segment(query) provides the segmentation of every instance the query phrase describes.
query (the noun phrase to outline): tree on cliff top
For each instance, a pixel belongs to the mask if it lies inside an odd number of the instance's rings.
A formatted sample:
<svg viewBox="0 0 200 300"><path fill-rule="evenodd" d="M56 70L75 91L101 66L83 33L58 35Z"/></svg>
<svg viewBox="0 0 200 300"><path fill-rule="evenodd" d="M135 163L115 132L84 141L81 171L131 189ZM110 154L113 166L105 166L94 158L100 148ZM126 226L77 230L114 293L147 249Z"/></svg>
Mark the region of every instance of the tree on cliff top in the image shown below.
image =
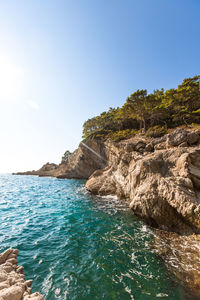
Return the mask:
<svg viewBox="0 0 200 300"><path fill-rule="evenodd" d="M193 77L184 79L182 83L175 89L171 89L164 91L164 89L158 90L154 90L153 93L148 94L146 89L142 90L138 90L129 96L121 108L110 108L109 111L101 113L100 115L86 121L83 126L83 139L94 138L98 138L105 139L112 136L112 135L126 138L126 133L130 136L130 130L135 133L138 129L145 134L146 130L154 126L165 126L165 128L172 128L180 125L187 124L196 123L200 124L200 76L195 76Z"/></svg>

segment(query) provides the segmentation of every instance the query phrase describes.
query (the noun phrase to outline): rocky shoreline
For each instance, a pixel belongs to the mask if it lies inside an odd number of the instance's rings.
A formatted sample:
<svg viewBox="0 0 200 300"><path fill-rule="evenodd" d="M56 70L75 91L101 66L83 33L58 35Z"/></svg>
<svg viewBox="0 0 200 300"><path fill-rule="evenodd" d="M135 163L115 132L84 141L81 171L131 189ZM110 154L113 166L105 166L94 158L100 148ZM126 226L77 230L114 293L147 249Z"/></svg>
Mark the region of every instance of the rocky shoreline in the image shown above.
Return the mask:
<svg viewBox="0 0 200 300"><path fill-rule="evenodd" d="M31 280L25 280L24 270L23 266L18 266L17 261L18 249L8 249L0 255L0 300L44 300L44 298L41 294L37 292L32 294L32 290L31 286L33 281Z"/></svg>
<svg viewBox="0 0 200 300"><path fill-rule="evenodd" d="M130 202L130 207L136 215L142 218L150 225L154 227L181 234L200 233L200 130L186 129L178 128L160 138L148 138L142 135L138 135L130 139L118 142L94 140L88 141L86 147L81 143L78 149L71 154L67 162L64 162L59 165L51 164L47 163L40 169L36 171L22 172L16 174L18 175L27 175L50 176L60 178L88 179L86 186L87 190L93 194L104 195L116 195L120 198L125 199Z"/></svg>
<svg viewBox="0 0 200 300"><path fill-rule="evenodd" d="M173 132L160 138L149 141L143 138L135 138L115 144L108 141L106 144L108 159L108 167L102 170L98 170L92 174L86 184L86 188L93 194L107 195L112 194L129 201L130 207L134 213L143 219L151 226L172 232L176 232L180 234L200 233L200 148L199 144L200 140L200 131L192 132L181 129L178 129Z"/></svg>
<svg viewBox="0 0 200 300"><path fill-rule="evenodd" d="M199 261L200 237L200 129L178 128L159 138L148 138L143 135L138 135L132 138L118 142L93 140L87 142L87 147L81 144L77 150L70 156L68 161L57 166L50 164L44 165L40 170L32 172L18 173L27 175L50 176L61 178L87 178L86 187L89 192L96 195L115 195L119 198L126 200L135 214L155 229L155 241L153 247L169 268L178 278L186 283L195 293L194 299L200 299L200 265Z"/></svg>

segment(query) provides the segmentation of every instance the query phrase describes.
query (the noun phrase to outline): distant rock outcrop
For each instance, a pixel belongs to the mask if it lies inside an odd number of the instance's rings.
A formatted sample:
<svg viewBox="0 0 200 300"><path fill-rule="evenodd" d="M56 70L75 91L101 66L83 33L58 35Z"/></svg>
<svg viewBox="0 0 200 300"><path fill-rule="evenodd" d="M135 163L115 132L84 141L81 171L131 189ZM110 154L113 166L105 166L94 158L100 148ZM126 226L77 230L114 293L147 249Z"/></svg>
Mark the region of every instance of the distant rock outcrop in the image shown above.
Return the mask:
<svg viewBox="0 0 200 300"><path fill-rule="evenodd" d="M41 294L37 292L32 294L31 284L32 286L32 280L25 280L24 269L22 266L17 266L17 261L18 249L7 249L4 253L0 254L0 300L44 300L44 298Z"/></svg>
<svg viewBox="0 0 200 300"><path fill-rule="evenodd" d="M81 143L77 149L69 156L67 160L58 165L50 163L48 163L43 166L38 170L23 172L14 173L14 175L27 175L48 176L60 178L67 178L72 179L70 178L81 179L88 179L95 170L105 168L107 163L106 156L105 147L104 143L99 140L91 140L86 143L88 144Z"/></svg>
<svg viewBox="0 0 200 300"><path fill-rule="evenodd" d="M53 175L55 171L58 167L59 166L53 163L49 163L49 162L47 163L40 168L40 169L36 171L37 170L23 172L13 173L13 175L37 175L42 177L43 176L53 176Z"/></svg>

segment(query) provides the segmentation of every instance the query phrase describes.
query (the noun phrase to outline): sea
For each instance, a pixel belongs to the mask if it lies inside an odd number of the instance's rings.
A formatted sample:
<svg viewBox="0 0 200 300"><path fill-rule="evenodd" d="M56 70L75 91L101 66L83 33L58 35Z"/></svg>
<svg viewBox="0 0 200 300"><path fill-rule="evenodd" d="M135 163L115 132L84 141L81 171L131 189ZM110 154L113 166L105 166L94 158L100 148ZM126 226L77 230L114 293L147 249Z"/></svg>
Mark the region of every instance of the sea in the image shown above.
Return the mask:
<svg viewBox="0 0 200 300"><path fill-rule="evenodd" d="M128 203L111 196L101 197L93 196L85 190L85 180L59 179L46 177L26 176L20 176L3 173L0 177L0 253L11 247L19 250L18 260L19 264L24 266L26 279L33 279L33 292L38 291L43 294L46 300L52 300L56 299L83 300L105 299L112 300L148 300L163 299L178 300L188 299L183 284L166 268L165 263L158 255L152 247L154 236L153 230L135 216L129 208Z"/></svg>

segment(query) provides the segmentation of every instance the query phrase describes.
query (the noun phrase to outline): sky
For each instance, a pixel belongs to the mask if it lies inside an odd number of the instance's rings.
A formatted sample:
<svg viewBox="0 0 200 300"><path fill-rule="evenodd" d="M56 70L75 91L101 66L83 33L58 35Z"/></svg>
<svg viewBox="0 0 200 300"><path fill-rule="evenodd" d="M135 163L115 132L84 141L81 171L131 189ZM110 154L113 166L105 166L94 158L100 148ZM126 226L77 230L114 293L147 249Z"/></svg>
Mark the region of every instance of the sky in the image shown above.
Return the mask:
<svg viewBox="0 0 200 300"><path fill-rule="evenodd" d="M81 139L83 122L88 119L112 107L121 106L129 95L138 89L147 89L150 93L153 89L160 88L166 89L175 87L185 78L200 74L200 0L59 0L11 0L0 0L0 173L21 171L37 169L47 162L59 163L65 150L73 151L78 145Z"/></svg>

